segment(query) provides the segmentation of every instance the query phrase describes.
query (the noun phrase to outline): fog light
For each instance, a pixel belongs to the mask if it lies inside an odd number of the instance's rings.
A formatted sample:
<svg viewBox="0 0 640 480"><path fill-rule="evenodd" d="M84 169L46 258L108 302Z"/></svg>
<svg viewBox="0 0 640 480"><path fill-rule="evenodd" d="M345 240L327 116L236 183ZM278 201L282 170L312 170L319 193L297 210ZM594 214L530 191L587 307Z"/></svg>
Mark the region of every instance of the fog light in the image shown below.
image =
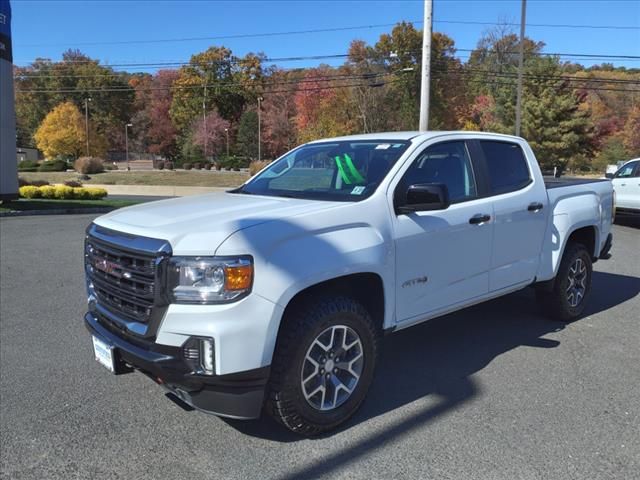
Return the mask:
<svg viewBox="0 0 640 480"><path fill-rule="evenodd" d="M209 337L189 337L182 347L182 355L186 363L191 367L193 372L198 374L211 375L215 375L215 356L214 339Z"/></svg>

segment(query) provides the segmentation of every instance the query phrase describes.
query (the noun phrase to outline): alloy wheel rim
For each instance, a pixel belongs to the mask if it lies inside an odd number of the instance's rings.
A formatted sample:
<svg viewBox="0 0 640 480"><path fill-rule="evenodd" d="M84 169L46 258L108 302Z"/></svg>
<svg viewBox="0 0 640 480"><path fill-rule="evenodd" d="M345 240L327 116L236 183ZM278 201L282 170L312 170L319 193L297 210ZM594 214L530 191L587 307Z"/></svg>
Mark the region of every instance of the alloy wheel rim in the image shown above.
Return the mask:
<svg viewBox="0 0 640 480"><path fill-rule="evenodd" d="M569 305L573 308L577 307L583 299L586 291L587 269L585 262L581 258L577 258L570 266L568 274L568 285L566 291L566 295Z"/></svg>
<svg viewBox="0 0 640 480"><path fill-rule="evenodd" d="M308 404L315 409L326 412L337 408L343 404L350 398L360 379L364 365L364 354L361 340L356 331L346 325L335 325L326 329L315 338L306 352L301 373L301 385L304 396Z"/></svg>

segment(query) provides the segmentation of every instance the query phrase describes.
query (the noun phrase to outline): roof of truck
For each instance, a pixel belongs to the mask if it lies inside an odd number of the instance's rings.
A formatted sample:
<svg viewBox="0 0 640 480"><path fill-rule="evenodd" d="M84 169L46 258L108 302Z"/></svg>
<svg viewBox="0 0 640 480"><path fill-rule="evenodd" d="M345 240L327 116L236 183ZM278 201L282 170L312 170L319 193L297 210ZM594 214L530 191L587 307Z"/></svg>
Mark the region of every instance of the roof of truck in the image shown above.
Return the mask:
<svg viewBox="0 0 640 480"><path fill-rule="evenodd" d="M514 140L514 139L521 140L521 138L516 136L487 132L465 131L460 130L458 131L427 131L423 132L417 131L389 132L372 133L353 135L339 137L320 139L308 143L315 143L333 141L346 141L379 140L422 141L431 138L439 136L455 134L479 136L502 137Z"/></svg>

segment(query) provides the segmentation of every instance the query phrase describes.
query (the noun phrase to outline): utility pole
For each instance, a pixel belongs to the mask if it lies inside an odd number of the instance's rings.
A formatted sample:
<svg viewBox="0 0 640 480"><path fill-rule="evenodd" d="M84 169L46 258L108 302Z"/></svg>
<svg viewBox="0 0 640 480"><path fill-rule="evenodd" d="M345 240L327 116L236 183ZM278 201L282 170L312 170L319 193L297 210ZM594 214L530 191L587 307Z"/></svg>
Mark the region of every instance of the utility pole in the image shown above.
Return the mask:
<svg viewBox="0 0 640 480"><path fill-rule="evenodd" d="M258 161L262 160L261 159L261 103L263 100L262 96L257 98L258 106L258 157Z"/></svg>
<svg viewBox="0 0 640 480"><path fill-rule="evenodd" d="M227 128L224 129L226 136L226 153L227 159L229 156L229 129Z"/></svg>
<svg viewBox="0 0 640 480"><path fill-rule="evenodd" d="M86 146L86 155L90 157L89 135L88 114L88 102L92 101L92 97L87 97L84 99L85 113L85 124Z"/></svg>
<svg viewBox="0 0 640 480"><path fill-rule="evenodd" d="M526 15L526 0L522 0L521 9L520 41L519 44L519 62L518 66L517 89L516 121L515 128L515 135L520 137L521 126L522 93L523 72L524 52L525 29Z"/></svg>
<svg viewBox="0 0 640 480"><path fill-rule="evenodd" d="M133 126L130 122L125 125L125 139L126 159L127 171L130 171L129 159L128 138L128 128Z"/></svg>
<svg viewBox="0 0 640 480"><path fill-rule="evenodd" d="M424 0L424 7L423 39L422 54L422 72L421 83L420 106L420 114L419 131L428 131L429 109L430 67L431 53L432 22L433 0Z"/></svg>
<svg viewBox="0 0 640 480"><path fill-rule="evenodd" d="M204 87L203 104L202 102L203 114L204 139L204 160L207 161L207 149L208 139L207 122L206 107L207 87L205 83Z"/></svg>

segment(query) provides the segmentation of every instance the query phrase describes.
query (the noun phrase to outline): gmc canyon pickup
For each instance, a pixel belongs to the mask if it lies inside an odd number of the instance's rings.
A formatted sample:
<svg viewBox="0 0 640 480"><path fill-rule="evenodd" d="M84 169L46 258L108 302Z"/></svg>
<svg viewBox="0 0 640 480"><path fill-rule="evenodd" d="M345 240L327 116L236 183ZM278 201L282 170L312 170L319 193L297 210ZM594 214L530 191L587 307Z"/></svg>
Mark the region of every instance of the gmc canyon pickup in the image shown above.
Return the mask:
<svg viewBox="0 0 640 480"><path fill-rule="evenodd" d="M165 200L122 209L97 218L87 229L84 251L89 305L84 321L91 334L96 359L115 374L140 371L196 409L231 418L252 419L265 410L292 431L309 436L333 429L357 412L373 379L380 336L533 285L544 310L555 319L568 322L583 313L591 289L592 262L608 256L612 238L613 195L611 181L579 181L555 179L546 184L532 150L525 140L517 137L475 132L395 132L328 139L305 144L282 156L237 189L221 193Z"/></svg>

